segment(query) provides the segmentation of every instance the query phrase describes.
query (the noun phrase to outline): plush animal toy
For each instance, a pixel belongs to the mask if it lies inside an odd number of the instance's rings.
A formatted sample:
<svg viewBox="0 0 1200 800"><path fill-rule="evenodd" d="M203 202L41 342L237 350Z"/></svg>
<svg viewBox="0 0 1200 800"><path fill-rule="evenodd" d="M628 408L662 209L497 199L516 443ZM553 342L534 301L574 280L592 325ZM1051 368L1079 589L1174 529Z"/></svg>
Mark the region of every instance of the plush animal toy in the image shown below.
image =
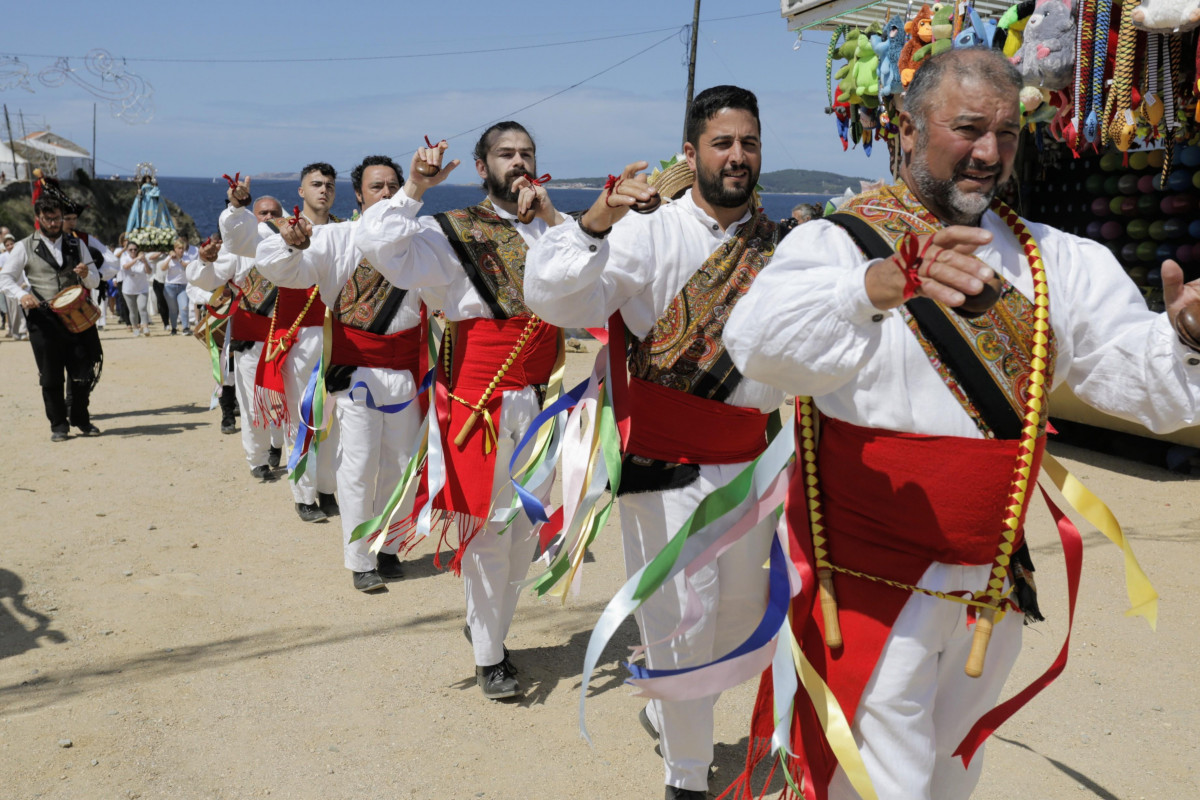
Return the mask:
<svg viewBox="0 0 1200 800"><path fill-rule="evenodd" d="M930 56L937 55L953 47L953 5L934 4L931 26L932 41L920 48L913 56L913 60L918 66Z"/></svg>
<svg viewBox="0 0 1200 800"><path fill-rule="evenodd" d="M903 17L895 15L888 22L878 40L872 39L872 45L879 63L878 72L880 98L885 97L904 91L900 79L899 64L900 54L904 46L905 40Z"/></svg>
<svg viewBox="0 0 1200 800"><path fill-rule="evenodd" d="M839 55L847 59L847 63L833 76L839 80L836 100L854 105L864 105L872 108L878 105L878 92L877 59L870 40L870 34L878 35L881 30L880 23L875 23L865 31L854 30L847 34L846 41L838 51Z"/></svg>
<svg viewBox="0 0 1200 800"><path fill-rule="evenodd" d="M1035 8L1036 0L1020 0L1022 1L1010 7L1001 17L998 23L998 28L1006 34L1002 47L1004 55L1011 58L1019 50L1022 43L1024 29Z"/></svg>
<svg viewBox="0 0 1200 800"><path fill-rule="evenodd" d="M905 23L904 29L909 38L902 49L898 63L902 86L907 87L911 82L919 65L914 60L915 53L921 48L932 41L932 20L933 12L928 4L922 6L914 18Z"/></svg>
<svg viewBox="0 0 1200 800"><path fill-rule="evenodd" d="M1027 84L1053 90L1063 89L1072 82L1074 75L1076 33L1068 0L1047 0L1037 7L1025 26L1023 43L1012 59Z"/></svg>
<svg viewBox="0 0 1200 800"><path fill-rule="evenodd" d="M1200 0L1142 0L1141 4L1132 12L1131 20L1134 27L1151 32L1168 33L1187 31L1200 25Z"/></svg>

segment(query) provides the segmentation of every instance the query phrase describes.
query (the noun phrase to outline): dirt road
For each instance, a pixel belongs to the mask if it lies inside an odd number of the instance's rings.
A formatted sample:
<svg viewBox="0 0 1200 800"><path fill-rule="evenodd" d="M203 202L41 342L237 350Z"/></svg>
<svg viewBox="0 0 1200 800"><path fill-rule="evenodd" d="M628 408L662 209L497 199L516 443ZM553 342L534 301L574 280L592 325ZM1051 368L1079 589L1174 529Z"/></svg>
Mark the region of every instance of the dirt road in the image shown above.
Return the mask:
<svg viewBox="0 0 1200 800"><path fill-rule="evenodd" d="M459 579L434 569L428 549L414 554L405 580L372 597L354 592L341 562L340 526L299 522L285 485L252 481L236 438L218 433L219 412L209 412L206 355L194 342L164 335L136 340L122 330L102 334L107 361L91 406L103 437L50 444L29 343L0 339L0 798L400 798L561 800L565 798L661 798L662 767L635 718L641 704L625 685L618 661L637 635L631 622L622 627L601 668L586 713L594 748L578 738L579 673L590 629L623 578L618 536L610 529L597 544L579 596L565 604L523 598L509 642L529 693L518 703L487 702L475 686L470 649L462 634L463 596ZM1067 672L990 742L978 798L1187 798L1200 783L1194 756L1200 735L1199 639L1188 621L1199 600L1200 493L1195 479L1073 448L1052 447L1116 512L1162 598L1158 633L1126 617L1120 553L1087 527L1085 568ZM1061 555L1050 516L1036 504L1030 528L1048 622L1026 630L1025 651L1008 688L1014 691L1049 665L1062 643L1067 615ZM717 707L716 794L741 767L754 684L727 692ZM572 354L569 367L581 376L592 356Z"/></svg>

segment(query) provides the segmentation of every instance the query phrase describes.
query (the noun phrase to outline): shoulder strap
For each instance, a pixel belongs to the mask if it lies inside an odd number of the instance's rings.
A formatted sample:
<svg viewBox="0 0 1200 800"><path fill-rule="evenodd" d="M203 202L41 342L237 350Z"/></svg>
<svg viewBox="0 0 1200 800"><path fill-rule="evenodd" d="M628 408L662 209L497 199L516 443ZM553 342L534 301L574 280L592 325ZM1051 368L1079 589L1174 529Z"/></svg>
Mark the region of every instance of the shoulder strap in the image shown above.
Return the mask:
<svg viewBox="0 0 1200 800"><path fill-rule="evenodd" d="M474 287L489 308L494 318L498 320L508 319L508 315L500 304L491 288L480 272L475 260L470 251L462 241L446 213L440 212L434 215L449 243L462 264L465 272Z"/></svg>
<svg viewBox="0 0 1200 800"><path fill-rule="evenodd" d="M996 436L1001 439L1018 439L1021 435L1021 421L1006 398L980 362L977 354L968 344L959 330L934 301L924 297L913 297L904 304L916 321L921 331L936 350L941 361L951 369L963 389L975 404L980 414ZM843 228L869 258L888 258L895 251L881 234L864 221L852 215L836 213L823 218Z"/></svg>

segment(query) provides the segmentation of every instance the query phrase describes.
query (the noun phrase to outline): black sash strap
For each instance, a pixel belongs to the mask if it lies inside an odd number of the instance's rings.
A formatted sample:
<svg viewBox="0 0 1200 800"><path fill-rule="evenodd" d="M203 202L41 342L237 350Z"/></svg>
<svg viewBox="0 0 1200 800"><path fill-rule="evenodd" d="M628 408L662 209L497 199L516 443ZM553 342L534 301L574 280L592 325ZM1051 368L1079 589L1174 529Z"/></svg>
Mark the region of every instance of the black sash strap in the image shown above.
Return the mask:
<svg viewBox="0 0 1200 800"><path fill-rule="evenodd" d="M473 257L444 213L436 213L435 217L452 248L462 264L465 272L476 290L487 305L494 319L499 320L508 319L508 315L500 304L487 282L483 277Z"/></svg>
<svg viewBox="0 0 1200 800"><path fill-rule="evenodd" d="M1020 439L1022 430L1022 421L959 330L933 300L923 297L913 297L905 303L923 333L936 350L941 361L952 371L988 426L999 439ZM871 258L888 258L896 252L880 233L860 218L847 214L835 213L824 218L845 230L865 254Z"/></svg>

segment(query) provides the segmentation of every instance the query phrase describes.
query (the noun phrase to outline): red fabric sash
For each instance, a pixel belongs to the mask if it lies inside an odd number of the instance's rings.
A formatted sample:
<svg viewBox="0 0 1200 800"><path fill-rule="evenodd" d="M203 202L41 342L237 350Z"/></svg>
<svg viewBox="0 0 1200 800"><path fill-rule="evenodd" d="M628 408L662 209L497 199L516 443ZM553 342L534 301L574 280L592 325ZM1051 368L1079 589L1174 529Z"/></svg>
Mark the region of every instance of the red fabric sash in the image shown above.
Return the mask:
<svg viewBox="0 0 1200 800"><path fill-rule="evenodd" d="M350 327L334 320L332 324L332 341L331 364L341 366L366 367L409 371L418 384L423 376L420 364L423 347L422 325L391 334L381 335Z"/></svg>
<svg viewBox="0 0 1200 800"><path fill-rule="evenodd" d="M275 327L270 341L266 341L256 371L253 421L255 425L277 424L286 428L290 427L290 411L283 378L283 364L296 340L299 328L322 326L326 307L317 294L318 290L315 286L308 289L295 289L279 287L274 311ZM311 296L313 301L301 319L301 313ZM299 324L293 332L292 327L298 320Z"/></svg>
<svg viewBox="0 0 1200 800"><path fill-rule="evenodd" d="M270 318L245 309L240 302L236 302L231 321L232 327L232 338L244 341L265 342L269 333L270 323Z"/></svg>
<svg viewBox="0 0 1200 800"><path fill-rule="evenodd" d="M633 376L629 383L630 421L629 438L624 452L671 463L710 464L730 464L753 460L765 450L768 415L755 409L745 408L703 398Z"/></svg>
<svg viewBox="0 0 1200 800"><path fill-rule="evenodd" d="M864 428L822 416L818 457L822 506L831 564L914 586L933 561L960 564L990 564L994 559L1010 491L1018 442L909 434ZM835 572L833 577L844 643L835 653L825 645L823 615L815 608L816 579L803 470L797 470L789 491L786 514L803 589L793 602L792 619L804 627L798 634L805 655L828 684L852 724L862 692L871 676L894 622L910 596L909 591ZM802 690L797 695L792 742L811 800L823 800L837 764L809 699ZM752 738L760 743L769 741L774 729L770 671L762 678L752 724ZM1029 485L1035 483L1046 439L1039 438Z"/></svg>
<svg viewBox="0 0 1200 800"><path fill-rule="evenodd" d="M530 318L516 317L505 320L475 319L459 322L453 346L453 387L449 386L443 369L439 368L437 387L437 408L446 468L446 485L435 501L435 508L471 517L476 531L486 522L491 503L496 451L485 453L486 422L479 418L461 447L453 444L473 410L450 398L450 393L476 405L508 357ZM557 357L558 329L543 321L532 334L520 354L497 385L486 407L494 423L499 425L503 393L548 382ZM462 536L456 565L470 537Z"/></svg>

